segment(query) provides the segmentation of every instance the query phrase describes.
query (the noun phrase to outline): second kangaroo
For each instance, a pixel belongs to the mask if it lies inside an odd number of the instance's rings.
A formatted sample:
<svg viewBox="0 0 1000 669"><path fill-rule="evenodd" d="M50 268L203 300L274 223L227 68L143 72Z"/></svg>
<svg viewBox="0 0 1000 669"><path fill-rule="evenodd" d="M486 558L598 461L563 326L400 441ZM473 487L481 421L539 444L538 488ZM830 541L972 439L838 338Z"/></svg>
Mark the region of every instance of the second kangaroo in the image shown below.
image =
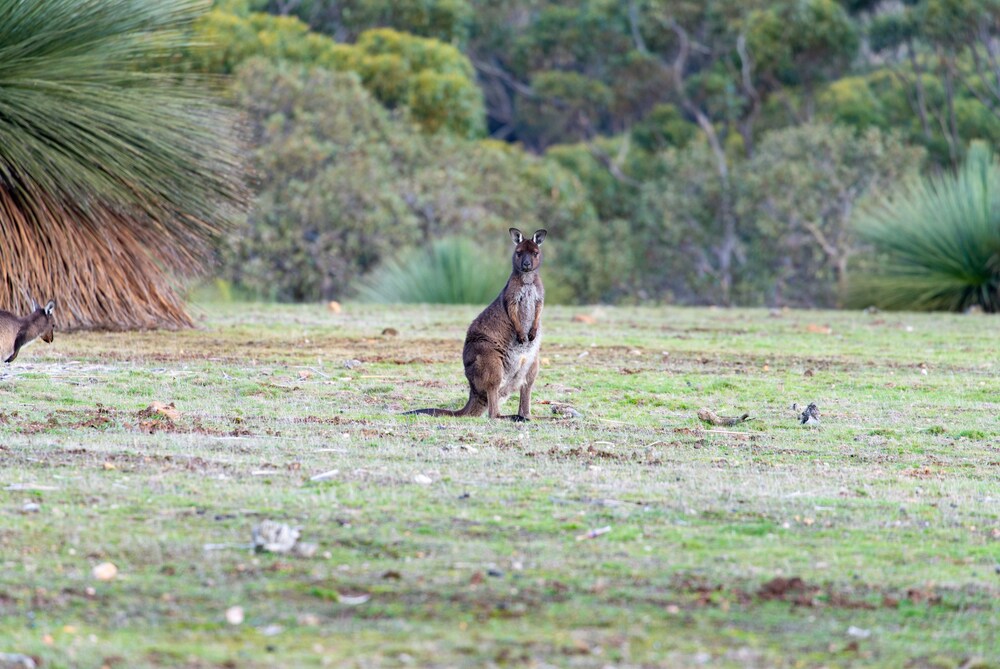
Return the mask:
<svg viewBox="0 0 1000 669"><path fill-rule="evenodd" d="M512 259L512 272L505 286L498 296L469 326L463 350L463 363L470 388L469 399L463 408L456 411L436 408L414 410L406 413L439 416L480 416L487 411L490 418L504 418L516 421L530 420L530 402L531 390L538 371L544 289L539 273L542 258L540 246L548 233L545 229L538 230L527 240L517 228L510 228L509 233L515 246ZM517 390L520 394L518 414L501 417L500 408L504 401Z"/></svg>
<svg viewBox="0 0 1000 669"><path fill-rule="evenodd" d="M54 338L54 320L53 313L55 306L55 301L50 301L43 307L37 307L32 299L33 311L27 317L20 318L9 312L0 310L0 359L7 363L12 362L18 355L22 347L39 338L48 343L52 342Z"/></svg>

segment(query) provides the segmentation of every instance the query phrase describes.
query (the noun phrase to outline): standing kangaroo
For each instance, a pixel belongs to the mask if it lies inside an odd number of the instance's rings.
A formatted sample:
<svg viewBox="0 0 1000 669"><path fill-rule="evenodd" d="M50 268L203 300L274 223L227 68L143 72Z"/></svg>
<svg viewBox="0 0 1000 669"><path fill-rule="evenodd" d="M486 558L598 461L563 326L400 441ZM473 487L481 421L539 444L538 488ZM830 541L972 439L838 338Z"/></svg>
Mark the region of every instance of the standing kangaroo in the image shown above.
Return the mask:
<svg viewBox="0 0 1000 669"><path fill-rule="evenodd" d="M536 231L530 239L525 239L519 230L510 227L509 233L515 246L512 259L512 272L505 286L498 296L469 326L463 350L463 363L470 388L469 399L465 406L457 411L435 408L414 410L406 413L439 416L481 416L486 410L490 418L505 418L517 421L530 420L530 395L539 367L539 354L544 290L539 271L542 259L540 247L548 232L543 229ZM501 404L516 391L520 393L519 409L516 415L500 416Z"/></svg>
<svg viewBox="0 0 1000 669"><path fill-rule="evenodd" d="M35 306L33 312L24 318L20 318L9 312L0 310L0 357L7 363L12 362L18 355L20 349L39 337L48 344L54 340L54 322L53 313L55 306L55 301L50 301L43 307Z"/></svg>

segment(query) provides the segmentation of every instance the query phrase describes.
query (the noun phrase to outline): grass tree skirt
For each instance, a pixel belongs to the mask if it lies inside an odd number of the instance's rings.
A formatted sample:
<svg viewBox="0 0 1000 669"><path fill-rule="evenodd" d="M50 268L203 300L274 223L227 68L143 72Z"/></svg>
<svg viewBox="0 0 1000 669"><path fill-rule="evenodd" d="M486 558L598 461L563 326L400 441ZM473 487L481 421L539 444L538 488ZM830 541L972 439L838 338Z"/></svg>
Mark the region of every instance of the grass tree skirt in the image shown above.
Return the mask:
<svg viewBox="0 0 1000 669"><path fill-rule="evenodd" d="M195 239L179 245L160 244L149 222L142 226L134 219L116 220L111 212L93 210L86 216L77 212L45 210L45 219L26 219L22 208L16 206L8 192L0 189L0 238L11 241L0 246L0 308L23 315L33 308L32 299L43 305L49 298L57 301L56 318L59 329L138 329L187 327L193 325L177 292L177 278L201 266L206 253L191 253L198 245Z"/></svg>
<svg viewBox="0 0 1000 669"><path fill-rule="evenodd" d="M187 48L188 26L208 4L197 0L51 0L41 3L0 0L0 240L0 308L22 314L30 307L30 300L57 300L57 325L61 328L133 329L192 325L176 289L178 279L200 273L207 265L214 241L246 201L235 113L212 102L213 90L204 79L176 74L163 67L176 52Z"/></svg>

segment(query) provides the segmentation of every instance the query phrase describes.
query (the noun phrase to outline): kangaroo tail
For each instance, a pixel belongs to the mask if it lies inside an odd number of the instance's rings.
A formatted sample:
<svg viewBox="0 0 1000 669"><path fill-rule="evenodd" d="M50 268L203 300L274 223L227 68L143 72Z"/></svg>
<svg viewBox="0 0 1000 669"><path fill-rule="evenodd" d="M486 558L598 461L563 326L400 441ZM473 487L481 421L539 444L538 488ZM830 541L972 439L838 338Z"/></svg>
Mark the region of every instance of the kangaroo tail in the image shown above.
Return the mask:
<svg viewBox="0 0 1000 669"><path fill-rule="evenodd" d="M456 410L451 410L439 408L427 408L408 411L403 413L403 415L423 414L438 417L444 416L453 417L474 416L481 415L485 409L485 405L476 398L474 393L470 392L470 397L466 404L462 409Z"/></svg>

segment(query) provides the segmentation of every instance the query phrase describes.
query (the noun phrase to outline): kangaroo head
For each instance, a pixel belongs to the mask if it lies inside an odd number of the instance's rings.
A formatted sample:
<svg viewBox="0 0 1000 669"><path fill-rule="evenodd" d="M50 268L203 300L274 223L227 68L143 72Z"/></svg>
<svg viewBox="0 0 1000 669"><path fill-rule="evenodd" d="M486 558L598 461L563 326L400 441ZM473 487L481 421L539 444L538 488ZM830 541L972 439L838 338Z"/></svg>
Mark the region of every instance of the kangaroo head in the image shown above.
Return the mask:
<svg viewBox="0 0 1000 669"><path fill-rule="evenodd" d="M41 324L40 330L41 330L40 338L47 343L52 343L54 339L54 318L53 314L55 306L55 301L51 300L43 307L37 307L33 315L34 319Z"/></svg>
<svg viewBox="0 0 1000 669"><path fill-rule="evenodd" d="M512 261L514 271L524 273L536 270L540 267L542 259L540 246L547 234L547 230L541 229L535 232L530 239L525 239L520 231L515 228L510 228L509 232L512 240L515 245Z"/></svg>

